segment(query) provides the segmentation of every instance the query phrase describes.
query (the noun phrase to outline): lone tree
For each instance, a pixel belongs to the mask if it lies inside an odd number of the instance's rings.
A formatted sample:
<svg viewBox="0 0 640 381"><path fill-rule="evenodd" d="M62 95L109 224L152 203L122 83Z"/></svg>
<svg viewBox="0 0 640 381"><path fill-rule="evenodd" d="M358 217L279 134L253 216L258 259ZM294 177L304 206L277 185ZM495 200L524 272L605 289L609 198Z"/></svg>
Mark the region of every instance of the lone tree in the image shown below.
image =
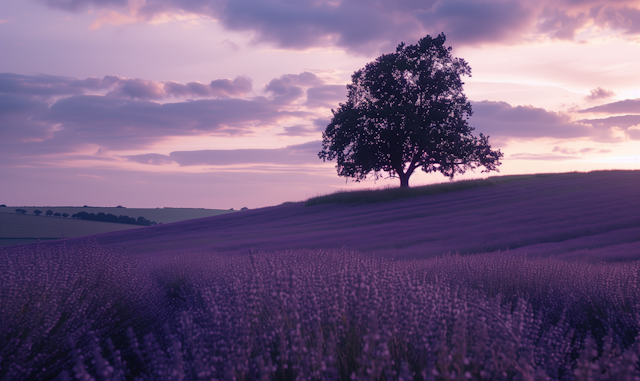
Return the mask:
<svg viewBox="0 0 640 381"><path fill-rule="evenodd" d="M361 181L372 172L375 179L382 178L382 171L400 179L400 187L408 187L410 177L418 167L428 173L437 171L453 179L454 175L483 166L486 172L497 169L503 156L499 150L492 151L487 137L480 133L478 137L471 135L474 128L469 126L467 120L472 114L472 107L463 92L462 75L471 75L471 69L463 59L452 57L451 48L444 45L446 39L444 33L434 38L427 36L414 45L399 44L395 53L384 54L353 74L346 103L340 103L337 110L332 110L333 118L323 134L323 149L318 155L323 161L336 159L338 175Z"/></svg>

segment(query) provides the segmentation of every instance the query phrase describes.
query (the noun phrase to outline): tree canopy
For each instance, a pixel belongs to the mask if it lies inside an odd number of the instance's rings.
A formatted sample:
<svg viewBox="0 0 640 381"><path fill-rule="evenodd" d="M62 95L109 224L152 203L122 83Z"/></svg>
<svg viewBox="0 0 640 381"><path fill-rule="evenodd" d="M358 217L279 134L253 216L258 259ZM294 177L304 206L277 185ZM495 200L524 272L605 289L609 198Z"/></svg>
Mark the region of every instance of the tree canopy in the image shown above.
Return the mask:
<svg viewBox="0 0 640 381"><path fill-rule="evenodd" d="M495 151L489 146L488 137L481 134L477 137L472 135L473 127L469 126L468 119L472 114L472 108L463 91L462 75L471 75L471 69L465 60L451 56L452 47L445 47L445 35L441 34L434 38L427 36L414 45L399 44L395 53L384 54L353 74L346 103L340 103L337 110L332 110L333 118L323 134L323 149L318 155L323 161L336 159L338 175L361 181L373 172L375 179L382 177L384 172L400 179L401 187L408 187L409 178L418 167L427 172L439 172L448 177L481 167L485 168L482 172L496 170L503 155L499 150Z"/></svg>

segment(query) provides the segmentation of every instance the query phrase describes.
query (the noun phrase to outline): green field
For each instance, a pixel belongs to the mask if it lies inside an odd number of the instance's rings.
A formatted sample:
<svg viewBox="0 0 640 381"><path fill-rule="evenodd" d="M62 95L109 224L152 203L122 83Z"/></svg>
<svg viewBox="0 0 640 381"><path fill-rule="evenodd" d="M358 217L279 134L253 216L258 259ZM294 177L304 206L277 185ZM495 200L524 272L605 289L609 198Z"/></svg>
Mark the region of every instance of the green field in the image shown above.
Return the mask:
<svg viewBox="0 0 640 381"><path fill-rule="evenodd" d="M116 223L101 222L59 218L5 213L0 213L0 246L6 246L36 242L40 240L51 240L84 236L121 230L136 229L143 228L142 226Z"/></svg>
<svg viewBox="0 0 640 381"><path fill-rule="evenodd" d="M102 212L106 214L123 215L135 218L142 217L158 223L168 223L229 213L234 213L229 210L177 208L166 208L159 209L102 207L33 207L12 206L0 208L0 246L6 246L30 243L39 241L78 237L115 231L143 228L142 226L125 224L71 219L71 218L48 217L44 216L47 210L51 210L55 213L67 213L71 215L83 211L96 214ZM27 211L27 215L22 215L15 212L18 207ZM42 211L42 215L36 217L33 213L34 209Z"/></svg>
<svg viewBox="0 0 640 381"><path fill-rule="evenodd" d="M235 212L230 210L209 209L175 208L128 208L106 207L68 207L62 206L58 207L52 206L29 207L17 206L9 206L5 208L0 208L0 213L11 213L15 214L15 209L18 208L26 210L28 215L33 215L33 210L41 210L43 216L47 210L51 210L55 213L67 213L71 215L84 211L84 212L97 214L101 212L106 214L121 215L137 218L141 216L148 220L154 221L158 223L168 223L206 217Z"/></svg>

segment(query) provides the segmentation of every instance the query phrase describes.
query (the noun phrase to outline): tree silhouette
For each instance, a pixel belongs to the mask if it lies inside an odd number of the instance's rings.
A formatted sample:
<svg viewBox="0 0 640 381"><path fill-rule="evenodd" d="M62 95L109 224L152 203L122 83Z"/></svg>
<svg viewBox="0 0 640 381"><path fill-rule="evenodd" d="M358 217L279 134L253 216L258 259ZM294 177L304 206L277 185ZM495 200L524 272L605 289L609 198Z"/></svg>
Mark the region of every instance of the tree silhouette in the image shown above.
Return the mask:
<svg viewBox="0 0 640 381"><path fill-rule="evenodd" d="M54 217L61 217L61 213L57 212L55 214L54 212Z"/></svg>
<svg viewBox="0 0 640 381"><path fill-rule="evenodd" d="M38 216L43 213L41 212L43 211L38 210L34 210L33 214L34 213L37 217Z"/></svg>
<svg viewBox="0 0 640 381"><path fill-rule="evenodd" d="M16 209L15 211L16 213L25 215L27 212L26 210L22 209Z"/></svg>
<svg viewBox="0 0 640 381"><path fill-rule="evenodd" d="M69 217L69 214L67 213L62 213L62 217L65 218Z"/></svg>
<svg viewBox="0 0 640 381"><path fill-rule="evenodd" d="M492 151L488 143L488 137L481 134L477 138L471 134L474 128L469 126L467 120L472 114L472 107L463 92L462 75L471 75L471 69L463 59L452 57L451 48L444 45L446 39L444 33L434 38L427 36L414 45L399 44L395 53L384 54L353 74L346 103L340 103L338 110L332 110L333 118L323 134L323 149L318 155L323 161L337 159L337 175L361 181L373 172L374 178L379 179L385 171L392 177L399 177L401 187L408 187L410 177L418 167L427 173L438 172L449 177L483 166L486 172L497 169L503 154L499 151Z"/></svg>
<svg viewBox="0 0 640 381"><path fill-rule="evenodd" d="M55 213L51 210L47 210L46 212L46 216L51 216Z"/></svg>

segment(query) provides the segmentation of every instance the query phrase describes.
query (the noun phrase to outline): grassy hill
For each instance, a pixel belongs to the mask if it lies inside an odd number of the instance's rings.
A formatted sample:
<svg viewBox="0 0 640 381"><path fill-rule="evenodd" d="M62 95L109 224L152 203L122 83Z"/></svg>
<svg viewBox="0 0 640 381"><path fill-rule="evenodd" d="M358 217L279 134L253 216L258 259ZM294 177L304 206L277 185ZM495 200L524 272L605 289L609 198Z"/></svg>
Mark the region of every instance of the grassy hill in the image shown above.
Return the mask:
<svg viewBox="0 0 640 381"><path fill-rule="evenodd" d="M455 191L374 203L330 203L307 206L302 202L154 227L142 231L109 233L98 237L98 243L108 246L125 246L132 252L181 252L185 250L213 250L220 253L245 253L249 250L343 249L381 256L416 258L434 257L448 252L466 254L502 251L506 250L533 255L557 255L596 258L640 258L640 171L600 171L587 173L570 173L523 177L513 181L499 181L475 187L464 186Z"/></svg>

